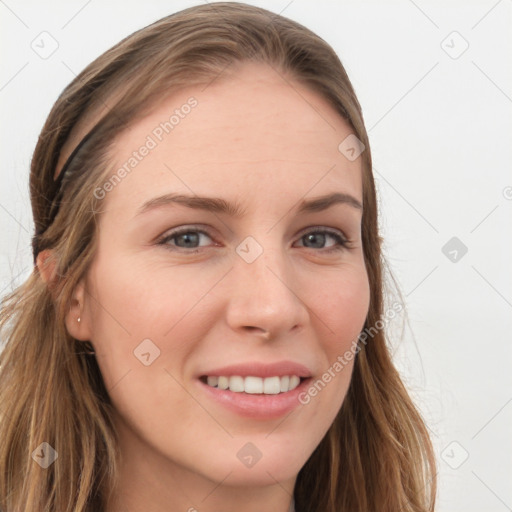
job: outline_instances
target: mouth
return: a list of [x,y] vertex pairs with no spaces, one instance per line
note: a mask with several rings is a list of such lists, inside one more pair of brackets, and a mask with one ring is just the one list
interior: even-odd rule
[[293,412],[303,405],[299,398],[309,387],[312,377],[300,377],[296,375],[261,377],[248,375],[243,377],[238,375],[219,375],[211,376],[204,375],[196,380],[202,395],[215,407],[219,406],[237,416],[253,420],[264,421],[281,418]]
[[253,395],[277,395],[290,392],[297,388],[306,378],[295,375],[273,376],[263,378],[256,376],[241,376],[237,375],[227,376],[210,376],[204,375],[199,378],[201,382],[213,388],[230,391],[234,393],[241,393]]

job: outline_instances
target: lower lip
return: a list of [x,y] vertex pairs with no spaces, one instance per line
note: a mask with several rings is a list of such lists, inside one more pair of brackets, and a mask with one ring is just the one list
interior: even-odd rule
[[199,385],[210,398],[216,401],[237,414],[246,417],[260,419],[271,419],[281,417],[289,413],[299,405],[300,405],[299,396],[309,385],[311,378],[303,379],[296,388],[290,391],[272,395],[260,394],[250,394],[242,392],[234,392],[212,387],[198,379]]

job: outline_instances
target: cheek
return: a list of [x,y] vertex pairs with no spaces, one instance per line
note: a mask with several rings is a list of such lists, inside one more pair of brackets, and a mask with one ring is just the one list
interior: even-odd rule
[[122,332],[129,333],[132,338],[153,336],[160,338],[166,335],[180,319],[184,317],[201,299],[212,286],[217,276],[207,270],[201,270],[198,279],[198,268],[192,265],[172,268],[158,263],[150,267],[135,260],[114,258],[109,260],[100,258],[92,271],[92,290],[94,311],[92,316],[100,322],[95,322],[94,329],[98,335],[107,328],[116,330],[120,327]]
[[314,304],[310,305],[314,308],[319,321],[323,322],[325,326],[324,331],[328,334],[323,338],[326,352],[332,358],[334,352],[344,351],[359,335],[363,327],[368,312],[370,297],[369,283],[364,267],[351,267],[340,272],[336,275],[324,278],[322,290],[314,294]]
[[327,334],[318,337],[325,357],[323,368],[324,372],[320,378],[322,382],[317,387],[318,391],[323,390],[323,383],[326,388],[324,405],[328,402],[333,409],[329,421],[333,420],[336,412],[341,405],[349,386],[353,368],[357,340],[364,326],[368,311],[370,296],[367,274],[359,268],[353,268],[348,271],[339,274],[339,278],[326,280],[324,292],[316,297],[316,305],[317,315],[326,326],[321,331]]
[[210,303],[207,298],[208,292],[218,280],[218,270],[202,269],[198,279],[198,267],[193,265],[172,268],[158,263],[150,267],[130,258],[108,258],[106,249],[103,253],[99,253],[90,272],[90,298],[91,340],[96,348],[98,362],[108,389],[116,384],[125,375],[131,371],[130,380],[143,366],[149,356],[140,357],[149,351],[152,371],[144,373],[144,377],[156,374],[154,368],[172,368],[181,371],[180,363],[192,353],[198,341],[207,336],[210,317],[205,310]]
[[315,327],[317,348],[323,354],[321,371],[299,397],[306,423],[310,421],[309,438],[311,452],[317,446],[335,419],[343,403],[350,385],[356,354],[355,350],[358,337],[363,329],[369,306],[370,294],[368,279],[364,267],[358,266],[348,267],[318,280],[315,286],[310,285],[308,307],[312,310],[311,321]]

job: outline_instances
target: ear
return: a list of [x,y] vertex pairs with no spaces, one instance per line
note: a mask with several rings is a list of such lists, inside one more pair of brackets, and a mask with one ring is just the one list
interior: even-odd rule
[[65,323],[69,334],[74,338],[80,341],[89,341],[91,332],[90,329],[90,312],[86,302],[86,295],[84,279],[82,279],[76,286],[74,290],[69,309],[66,315]]
[[37,256],[36,261],[36,265],[43,282],[50,286],[54,282],[56,274],[56,262],[55,258],[54,251],[50,249],[47,249],[40,252]]
[[[65,319],[66,327],[70,335],[76,339],[82,341],[89,341],[90,337],[89,320],[90,315],[87,312],[85,301],[86,294],[84,280],[81,280],[74,289],[70,307]],[[37,267],[42,279],[48,286],[52,292],[56,283],[56,258],[53,250],[48,249],[40,252],[37,256],[36,261]]]

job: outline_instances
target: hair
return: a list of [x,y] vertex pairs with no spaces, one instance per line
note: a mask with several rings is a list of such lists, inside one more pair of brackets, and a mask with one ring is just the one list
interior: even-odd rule
[[[36,265],[26,282],[2,300],[0,324],[5,344],[0,357],[0,509],[5,512],[68,511],[101,511],[116,481],[117,434],[111,419],[113,408],[95,357],[67,332],[65,320],[76,284],[85,276],[95,254],[100,200],[91,192],[103,182],[112,164],[109,149],[125,128],[155,107],[165,96],[196,84],[207,84],[222,75],[228,67],[249,62],[265,63],[326,99],[366,147],[362,154],[363,215],[362,220],[363,249],[371,296],[365,331],[383,321],[385,261],[382,256],[370,147],[359,102],[345,70],[333,49],[322,39],[302,25],[266,10],[240,3],[221,2],[189,8],[166,17],[126,37],[84,69],[59,95],[41,132],[31,161],[30,194],[36,232],[34,250],[51,249],[49,260],[55,269],[55,279],[47,283]],[[435,458],[427,428],[393,364],[384,331],[380,328],[355,356],[352,377],[344,402],[329,430],[298,474],[294,492],[296,508],[302,512],[433,512],[436,494]],[[63,183],[58,213],[52,218],[58,192],[54,174],[64,145],[85,119],[101,118],[73,158]],[[49,443],[58,452],[58,460],[43,471],[31,456],[43,441]]]

